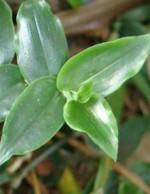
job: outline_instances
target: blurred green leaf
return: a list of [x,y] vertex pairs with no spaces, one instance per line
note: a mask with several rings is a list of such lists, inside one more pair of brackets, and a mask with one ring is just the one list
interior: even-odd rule
[[94,181],[95,179],[94,174],[92,178],[91,176],[91,178],[87,183],[84,189],[84,190],[83,194],[88,194],[92,192],[93,188]]
[[5,0],[0,0],[0,64],[9,63],[12,61],[15,51],[14,46],[14,30],[12,18],[12,14],[11,10],[7,4]]
[[38,148],[44,144],[54,136],[59,129],[60,129],[64,122],[63,117],[63,108],[65,101],[61,94],[57,90],[55,84],[55,80],[53,80],[48,77],[44,77],[40,79],[35,81],[31,85],[26,88],[22,94],[18,97],[13,106],[8,116],[4,125],[0,147],[0,164],[2,164],[12,156],[15,155],[20,155],[25,154],[34,150]]
[[[137,174],[141,179],[149,185],[150,185],[150,163],[140,162],[135,164],[130,167],[130,170]],[[119,194],[145,194],[145,192],[144,192],[139,188],[132,183],[128,180],[124,178],[123,178],[121,182],[119,190]]]
[[144,96],[149,103],[150,103],[150,81],[146,79],[142,73],[140,73],[136,75],[132,80],[136,86]]
[[65,106],[64,109],[64,118],[66,122],[71,128],[80,132],[86,133],[93,141],[96,144],[107,154],[116,161],[117,156],[118,144],[118,133],[117,124],[114,116],[108,104],[102,97],[98,99],[98,98],[93,97],[86,103],[82,104],[76,101],[68,101]]
[[58,18],[52,14],[51,10],[48,4],[43,0],[26,0],[20,8],[17,16],[18,30],[17,36],[18,40],[18,46],[17,51],[18,59],[18,63],[22,73],[28,82],[32,81],[43,76],[50,75],[51,77],[57,74],[59,70],[64,63],[67,58],[68,54],[68,49],[66,40],[64,32],[61,24]]
[[93,86],[93,91],[96,95],[100,94],[106,96],[112,93],[118,89],[125,81],[136,74],[140,70],[149,54],[150,50],[150,35],[148,35],[133,37],[124,38],[102,44],[98,44],[85,50],[78,54],[68,60],[60,71],[58,75],[57,82],[57,88],[63,92],[77,92],[83,84],[91,82]]
[[139,117],[131,118],[124,124],[120,131],[119,140],[119,160],[122,160],[120,161],[125,162],[131,154],[135,151],[139,144],[144,134],[150,130],[150,115],[146,115],[148,116],[143,116]]
[[104,190],[104,194],[111,194],[109,193],[114,194],[118,194],[119,179],[119,176],[116,172],[112,171],[109,176],[107,183],[105,186]]
[[150,11],[150,4],[147,4],[140,6],[129,11],[124,14],[120,17],[121,20],[125,20],[123,19],[127,20],[127,19],[131,21],[131,20],[134,21],[142,22],[147,21],[150,19],[150,13],[149,15]]
[[120,22],[119,32],[119,36],[122,37],[135,35],[133,36],[138,35],[146,34],[148,30],[147,30],[145,26],[138,22],[129,20],[124,20]]
[[2,120],[3,122],[6,116],[7,116],[9,112],[11,107],[15,100],[19,95],[25,88],[25,83],[21,74],[18,67],[15,65],[9,65],[5,64],[0,66],[0,123]]
[[123,86],[120,88],[115,92],[109,96],[108,95],[107,99],[114,114],[118,122],[118,124],[120,123],[122,111],[123,109],[124,101],[125,87]]
[[[124,36],[141,35],[146,33],[147,31],[143,24],[142,24],[139,22],[128,20],[126,19],[121,22],[121,25],[119,29],[119,36],[124,37]],[[133,82],[145,97],[149,103],[150,101],[150,79],[149,81],[148,76],[146,66],[143,66],[142,70],[133,78],[132,79]]]
[[6,183],[8,183],[11,179],[10,175],[6,172],[2,173],[1,172],[0,179],[0,186]]

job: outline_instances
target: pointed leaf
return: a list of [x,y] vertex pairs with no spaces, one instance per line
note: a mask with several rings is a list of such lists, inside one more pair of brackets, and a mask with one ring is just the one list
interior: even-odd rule
[[93,89],[95,93],[99,93],[106,96],[118,89],[125,81],[136,74],[141,68],[144,62],[148,56],[150,51],[150,34],[146,35],[134,37],[131,37],[119,39],[114,41],[96,45],[85,50],[68,60],[63,67],[58,75],[57,84],[58,89],[62,91],[77,91],[81,86],[87,82],[91,82],[93,85]]
[[0,64],[2,64],[11,62],[12,59],[14,55],[14,30],[12,18],[12,13],[6,2],[4,0],[0,0]]
[[15,65],[9,65],[5,64],[0,66],[0,122],[4,120],[7,115],[8,114],[11,107],[18,95],[23,91],[25,87],[25,83],[21,74],[18,67]]
[[17,50],[18,56],[18,61],[21,70],[26,80],[29,82],[46,75],[50,75],[52,76],[57,74],[60,68],[64,63],[67,57],[68,53],[68,49],[66,40],[64,32],[60,22],[58,18],[53,15],[48,4],[43,0],[27,0],[21,6],[17,17],[18,29],[17,38],[18,36],[18,46]]
[[87,103],[83,104],[80,103],[76,101],[71,101],[67,102],[64,108],[64,118],[67,123],[71,128],[76,130],[82,132],[86,133],[99,147],[111,157],[112,157],[115,161],[117,157],[118,143],[118,133],[116,121],[114,116],[107,102],[102,98],[98,99],[94,97],[92,97]]
[[1,144],[0,149],[0,164],[4,163],[7,160],[13,155],[21,155],[34,150],[41,146],[53,137],[56,132],[60,129],[63,124],[63,111],[64,99],[57,90],[55,85],[55,81],[50,79],[49,77],[44,77],[34,82],[27,88],[24,91],[18,98],[13,106],[9,115],[8,116],[4,125]]

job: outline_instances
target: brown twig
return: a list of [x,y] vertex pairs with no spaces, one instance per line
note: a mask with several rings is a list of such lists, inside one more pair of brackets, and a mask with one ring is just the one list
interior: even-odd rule
[[[150,194],[150,187],[137,175],[133,172],[129,171],[125,166],[118,162],[114,162],[112,166],[113,170],[114,170],[120,174],[125,177],[138,187],[142,190],[147,194]],[[88,147],[84,144],[75,139],[71,138],[70,138],[67,140],[70,145],[74,147],[85,155],[89,157],[90,155],[92,158],[99,159],[100,159],[100,155],[91,148]],[[64,137],[64,135],[62,133],[57,136],[59,137]]]
[[32,171],[30,175],[28,176],[28,180],[32,186],[34,190],[34,193],[37,194],[41,194],[41,190],[39,181],[35,172],[36,171]]
[[63,12],[58,14],[64,26],[66,33],[70,35],[74,34],[81,33],[97,28],[101,29],[109,24],[115,18],[126,11],[137,6],[146,2],[148,2],[148,0],[99,0],[95,0],[88,4],[78,8],[78,9],[66,11]]
[[[47,150],[42,155],[37,158],[34,159],[30,165],[25,168],[21,176],[21,179],[26,177],[27,174],[32,170],[52,152],[56,149],[61,145],[65,143],[66,140],[71,146],[75,148],[88,157],[90,157],[94,159],[101,159],[101,157],[99,153],[93,149],[75,139],[71,137],[66,139],[64,134],[62,133],[58,133],[57,136],[58,138],[62,138],[62,141],[54,147],[53,145],[53,149]],[[150,187],[137,175],[133,172],[129,171],[125,166],[118,162],[114,163],[112,165],[113,170],[114,170],[131,181],[134,184],[142,190],[147,194],[150,194]],[[19,179],[20,181],[20,178]]]
[[[118,16],[126,11],[139,5],[148,2],[150,2],[150,0],[99,0],[93,0],[92,2],[88,4],[72,10],[62,11],[63,12],[57,14],[61,20],[64,26],[65,30],[65,32],[69,35],[77,34],[82,33],[96,29],[102,29],[107,26]],[[14,12],[16,12],[21,1],[19,0],[7,0],[8,2],[11,6]],[[48,1],[51,5],[52,0],[48,0]]]
[[[86,146],[75,139],[71,137],[71,139],[70,137],[67,141],[70,145],[74,147],[78,150],[83,153],[88,157],[96,159],[97,157],[97,160],[100,156],[100,154],[96,151],[87,146]],[[63,138],[66,136],[62,133],[60,132],[55,135],[59,138]]]
[[128,179],[134,184],[142,190],[147,194],[150,194],[150,187],[138,176],[134,173],[129,171],[127,168],[118,162],[113,164],[113,169],[120,174]]

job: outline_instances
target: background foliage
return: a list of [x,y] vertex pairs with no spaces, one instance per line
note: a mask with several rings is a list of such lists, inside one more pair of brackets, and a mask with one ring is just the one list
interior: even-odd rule
[[[68,126],[64,125],[62,130],[49,142],[45,146],[34,153],[18,158],[13,158],[0,168],[0,193],[24,193],[47,194],[51,193],[74,194],[80,194],[119,193],[117,194],[133,193],[137,194],[150,193],[149,184],[150,184],[149,171],[149,149],[150,109],[149,105],[150,101],[150,75],[149,60],[147,60],[141,72],[130,80],[116,92],[108,96],[107,98],[117,119],[119,127],[119,158],[116,164],[108,158],[99,153],[99,150],[86,135],[70,131]],[[105,21],[103,26],[96,21],[104,18],[99,17],[87,19],[83,25],[81,16],[86,13],[81,9],[90,9],[88,13],[89,16],[96,11],[92,7],[94,3],[102,3],[96,0],[93,4],[88,1],[68,1],[63,2],[55,1],[50,2],[53,10],[62,20],[66,31],[69,44],[69,49],[72,55],[92,45],[109,40],[113,40],[117,38],[132,35],[140,35],[149,32],[150,6],[143,1],[141,5],[129,11],[124,9],[124,14],[118,14],[116,19],[105,23]],[[35,49],[28,50],[21,49],[25,52],[20,54],[19,50],[25,45],[18,45],[19,39],[24,39],[25,35],[20,24],[15,46],[18,53],[18,60],[22,70],[21,71],[28,82],[36,78],[40,75],[45,75],[45,68],[52,72],[52,78],[68,56],[67,46],[62,47],[58,44],[51,45],[46,41],[43,43],[46,48],[46,54],[53,59],[53,53],[51,53],[51,47],[57,50],[59,49],[62,56],[58,61],[53,61],[59,64],[58,69],[53,69],[43,54],[42,45],[39,47],[39,54],[40,58],[26,58],[27,52],[31,52],[33,57]],[[5,72],[8,72],[9,77],[14,76],[13,81],[8,80],[7,84],[9,91],[3,88],[0,99],[4,99],[0,105],[3,111],[0,116],[0,120],[3,121],[6,113],[14,100],[26,86],[18,69],[15,65],[9,65],[1,66],[0,75],[0,82],[3,82]],[[1,26],[5,25],[5,29],[0,31],[0,42],[3,48],[7,49],[7,55],[5,55],[6,50],[1,50],[1,54],[0,63],[10,63],[10,61],[16,62],[13,51],[14,47],[13,42],[13,28],[7,30],[6,25],[1,18],[0,25]],[[46,110],[42,116],[46,119],[43,115],[50,111],[48,108],[51,104],[49,102],[51,90],[55,93],[55,87],[50,79],[46,78],[47,82],[39,81],[41,86],[39,90],[39,94],[44,94],[44,98],[48,101],[41,102],[42,106]],[[27,75],[25,66],[31,61],[38,63],[40,69],[41,59],[46,65],[43,70],[34,74]],[[69,22],[66,18],[72,18],[74,14],[78,16],[83,28],[78,25],[79,31],[74,27],[72,32],[68,31]],[[64,100],[58,96],[57,103],[52,102],[54,113],[62,110],[59,108],[64,104]],[[32,119],[32,106],[26,103],[26,96],[30,93],[30,89],[24,92],[21,104],[27,104],[30,109],[28,117]],[[32,17],[29,8],[26,8],[23,13],[18,13],[17,22],[21,22],[22,14]],[[11,14],[7,6],[8,16],[3,15],[2,18],[7,18],[8,26],[12,25],[9,18]],[[64,41],[64,34],[58,34],[57,39],[52,41],[57,42]],[[12,6],[14,17],[16,14],[17,6],[11,1],[10,5]],[[52,130],[57,123],[60,127],[63,123],[61,116],[56,123],[55,121]],[[25,128],[24,119],[20,119],[20,127]],[[6,38],[8,46],[3,46],[2,37]],[[40,120],[37,120],[33,123],[40,128]],[[50,29],[54,35],[58,33],[57,29]],[[67,108],[74,105],[72,101],[66,109],[70,111],[72,110]],[[36,91],[36,80],[30,87],[34,87]],[[20,116],[26,115],[24,107]],[[31,24],[30,28],[34,31],[36,26]],[[22,58],[28,61],[24,64],[21,63]],[[93,26],[92,30],[89,26],[89,19]],[[38,35],[34,37],[37,43],[39,39]],[[76,79],[76,76],[70,76],[70,80]],[[58,22],[56,18],[53,18],[53,23]],[[37,92],[31,98],[36,99]],[[117,6],[116,13],[120,6],[124,7],[124,5]],[[61,49],[66,50],[66,52],[62,54]],[[135,48],[135,56],[139,54]],[[40,110],[34,111],[38,115]],[[43,22],[43,28],[47,29]],[[3,110],[3,106],[8,108]],[[84,112],[84,107],[80,107]],[[0,12],[5,13],[4,9]],[[74,25],[72,20],[70,24]],[[145,48],[146,41],[143,45]],[[52,84],[51,88],[47,87]],[[105,15],[109,15],[106,11]],[[89,18],[86,14],[85,18]]]

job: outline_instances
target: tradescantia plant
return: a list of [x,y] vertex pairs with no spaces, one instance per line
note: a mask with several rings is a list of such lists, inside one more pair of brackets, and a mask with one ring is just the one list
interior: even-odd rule
[[[68,59],[68,49],[66,40],[62,26],[58,18],[52,14],[50,7],[44,0],[27,0],[22,3],[17,16],[17,29],[14,33],[11,10],[3,0],[0,0],[0,26],[3,26],[0,30],[0,122],[5,120],[3,128],[0,146],[0,164],[2,164],[14,155],[21,155],[32,151],[40,147],[53,137],[63,125],[65,121],[74,130],[85,133],[108,155],[115,160],[117,159],[118,141],[118,135],[117,122],[105,97],[117,90],[125,81],[136,74],[142,67],[150,52],[150,34],[140,36],[123,38],[113,41],[95,45]],[[16,52],[18,65],[11,64],[13,57]]]

